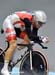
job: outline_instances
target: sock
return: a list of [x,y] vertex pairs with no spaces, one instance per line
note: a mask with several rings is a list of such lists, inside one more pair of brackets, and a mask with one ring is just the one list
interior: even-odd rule
[[8,69],[8,64],[9,64],[5,59],[4,64],[3,70],[4,69]]
[[8,70],[8,64],[9,64],[6,60],[4,63],[3,69],[2,67],[1,74],[4,75],[10,75],[9,71]]

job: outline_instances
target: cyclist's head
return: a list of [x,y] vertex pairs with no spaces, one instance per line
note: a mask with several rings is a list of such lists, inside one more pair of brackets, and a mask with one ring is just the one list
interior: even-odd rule
[[38,11],[33,11],[34,21],[35,19],[36,24],[40,24],[41,25],[46,23],[46,19],[47,17],[45,12],[40,10]]

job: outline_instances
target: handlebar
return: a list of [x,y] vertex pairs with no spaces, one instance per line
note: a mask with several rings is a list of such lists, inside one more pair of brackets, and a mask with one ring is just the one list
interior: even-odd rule
[[43,49],[47,49],[49,48],[43,45],[43,44],[38,42],[38,43],[42,48]]
[[[36,43],[31,43],[33,44],[16,44],[19,46],[25,46],[30,48],[31,47]],[[39,43],[38,41],[38,43],[42,48],[43,49],[47,49],[49,48],[43,45],[41,44],[43,43]]]

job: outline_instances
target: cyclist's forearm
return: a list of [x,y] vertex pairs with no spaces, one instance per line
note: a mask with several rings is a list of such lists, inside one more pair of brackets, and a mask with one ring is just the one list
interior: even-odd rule
[[30,34],[30,39],[35,42],[42,42],[42,39],[41,41],[40,36],[37,36],[32,34],[31,36]]

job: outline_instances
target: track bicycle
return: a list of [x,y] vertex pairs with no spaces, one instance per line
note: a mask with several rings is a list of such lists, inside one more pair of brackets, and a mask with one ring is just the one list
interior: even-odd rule
[[[14,62],[12,62],[12,58],[9,63],[9,68],[8,68],[11,73],[12,70],[16,65],[17,64],[21,61],[20,66],[20,75],[48,75],[48,69],[49,71],[48,63],[47,59],[45,55],[42,51],[38,50],[33,50],[33,45],[36,43],[32,44],[17,44],[17,46],[24,46],[28,48],[24,53],[23,55],[22,53],[20,58],[17,57],[17,59],[14,64]],[[6,51],[9,47],[9,42],[7,42],[7,48],[4,50],[3,51],[1,47],[0,50],[0,71],[2,67],[3,67],[4,63],[4,56]],[[46,49],[49,47],[45,47],[42,43],[38,42],[37,44],[38,44],[43,48],[41,49]],[[18,50],[18,49],[17,48],[17,50]],[[22,72],[23,72],[23,73],[22,74]]]

